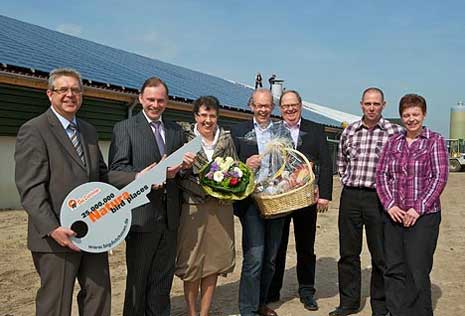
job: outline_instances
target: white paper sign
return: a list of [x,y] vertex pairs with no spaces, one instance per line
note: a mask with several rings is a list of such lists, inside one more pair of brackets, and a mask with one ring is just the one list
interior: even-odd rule
[[166,179],[166,171],[168,167],[175,166],[182,163],[185,152],[197,153],[201,147],[201,137],[198,136],[163,160],[151,169],[120,190],[109,184],[98,182],[91,182],[80,185],[71,191],[65,199],[61,208],[60,220],[63,227],[69,228],[78,233],[76,237],[71,238],[72,242],[82,250],[94,253],[106,252],[120,244],[125,238],[129,231],[131,224],[131,210],[149,202],[147,195],[151,190],[151,186],[155,184],[162,184]]

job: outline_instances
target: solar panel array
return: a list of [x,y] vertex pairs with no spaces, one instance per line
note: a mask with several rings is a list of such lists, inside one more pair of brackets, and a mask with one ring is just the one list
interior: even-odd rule
[[[56,67],[67,67],[74,68],[79,71],[84,79],[126,88],[139,89],[145,79],[152,76],[158,76],[166,82],[170,90],[170,96],[192,100],[203,95],[215,95],[220,101],[221,105],[243,110],[249,110],[247,102],[253,90],[243,85],[225,80],[221,78],[132,53],[100,44],[0,15],[0,63],[8,65],[32,69],[48,73]],[[326,125],[339,126],[340,122],[304,109],[303,116],[308,119]],[[278,114],[278,108],[273,113]]]

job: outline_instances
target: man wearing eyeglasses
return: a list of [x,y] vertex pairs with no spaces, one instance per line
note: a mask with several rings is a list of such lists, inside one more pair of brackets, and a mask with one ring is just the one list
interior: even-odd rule
[[[282,229],[284,222],[284,218],[272,219],[263,219],[254,201],[250,197],[235,203],[234,208],[235,214],[239,216],[242,227],[242,237],[243,261],[239,289],[239,308],[241,316],[253,316],[259,314],[263,316],[277,316],[277,313],[266,305],[268,292],[275,269],[275,259],[280,244]],[[275,126],[271,120],[271,114],[274,106],[272,94],[269,90],[261,88],[254,91],[249,100],[249,106],[253,113],[253,120],[241,123],[234,126],[231,131],[239,159],[255,170],[259,169],[256,176],[259,180],[266,172],[266,161],[269,156],[263,155],[266,145],[276,134],[274,130]]]
[[302,118],[302,101],[298,92],[293,90],[287,90],[280,96],[280,107],[284,125],[289,131],[293,139],[294,147],[306,156],[314,165],[316,175],[317,203],[313,205],[295,211],[286,217],[280,247],[276,261],[276,270],[267,300],[271,302],[280,300],[280,292],[283,282],[289,233],[290,221],[293,220],[294,234],[297,256],[297,276],[299,287],[298,291],[300,299],[306,309],[312,311],[318,310],[318,305],[315,299],[315,278],[316,256],[314,252],[315,237],[316,233],[317,211],[323,212],[327,210],[332,196],[332,166],[323,126]]
[[362,248],[363,225],[365,227],[367,242],[371,257],[372,272],[370,290],[370,299],[373,316],[379,316],[387,314],[383,276],[385,269],[385,264],[383,252],[383,209],[376,192],[376,166],[383,147],[391,135],[402,131],[401,127],[391,123],[382,117],[382,112],[386,104],[383,92],[379,88],[371,87],[364,91],[360,102],[363,115],[362,119],[351,124],[344,130],[340,138],[337,162],[338,170],[343,186],[340,200],[339,219],[339,230],[340,258],[338,262],[338,269],[340,304],[336,309],[329,313],[330,316],[343,316],[357,313],[360,307],[361,293],[361,268],[360,255]]
[[88,123],[75,117],[82,104],[82,81],[79,73],[71,69],[55,69],[50,74],[47,93],[51,106],[47,111],[22,125],[18,133],[15,151],[15,178],[22,204],[28,215],[28,247],[31,251],[34,264],[40,278],[40,286],[36,298],[36,315],[44,316],[55,315],[66,316],[71,314],[72,301],[74,285],[77,277],[81,289],[77,297],[79,311],[79,315],[110,315],[111,307],[110,279],[107,253],[94,254],[82,252],[69,239],[76,235],[74,231],[61,226],[59,221],[61,206],[68,193],[81,184],[93,181],[108,182],[110,177],[113,184],[119,185],[128,180],[126,174],[121,172],[108,173],[98,145],[96,129]]

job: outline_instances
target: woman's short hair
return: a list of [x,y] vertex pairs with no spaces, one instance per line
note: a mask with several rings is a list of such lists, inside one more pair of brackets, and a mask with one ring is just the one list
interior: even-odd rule
[[421,109],[423,114],[426,114],[427,110],[427,106],[426,101],[422,96],[415,94],[406,94],[400,99],[399,104],[399,115],[402,116],[402,114],[407,108],[416,107],[420,107]]
[[216,114],[219,115],[219,109],[220,105],[219,101],[216,97],[212,96],[201,96],[194,101],[193,106],[193,112],[194,114],[198,114],[200,107],[203,106],[208,110],[215,110]]

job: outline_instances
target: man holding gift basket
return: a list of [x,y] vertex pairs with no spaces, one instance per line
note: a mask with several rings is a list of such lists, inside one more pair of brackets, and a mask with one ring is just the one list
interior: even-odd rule
[[[242,316],[252,316],[258,314],[265,316],[277,316],[276,312],[265,305],[275,269],[275,261],[281,240],[281,236],[285,218],[271,219],[262,218],[255,202],[250,197],[235,203],[234,207],[236,215],[238,215],[243,229],[242,243],[243,253],[243,261],[239,291],[239,308]],[[273,123],[271,119],[271,113],[274,107],[272,93],[266,89],[256,89],[249,100],[249,105],[254,114],[253,120],[236,125],[231,130],[239,159],[252,169],[257,170],[257,182],[266,173],[269,162],[269,155],[259,155],[265,152],[265,147],[273,138]],[[246,136],[251,134],[255,135],[252,140]]]
[[332,196],[332,164],[323,127],[317,124],[302,118],[302,103],[301,98],[297,91],[287,90],[281,95],[280,106],[284,125],[289,131],[292,137],[294,147],[303,154],[313,163],[316,170],[317,178],[315,182],[318,197],[316,199],[317,203],[297,210],[285,218],[284,226],[281,244],[276,261],[276,270],[268,296],[268,301],[272,302],[280,300],[280,291],[282,286],[285,267],[286,254],[288,242],[290,221],[293,220],[297,259],[297,275],[299,287],[299,296],[306,309],[314,311],[319,308],[314,298],[315,290],[315,277],[316,257],[314,250],[316,232],[317,210],[321,212],[326,211]]

